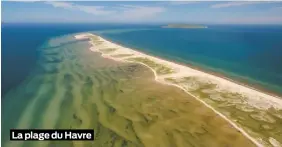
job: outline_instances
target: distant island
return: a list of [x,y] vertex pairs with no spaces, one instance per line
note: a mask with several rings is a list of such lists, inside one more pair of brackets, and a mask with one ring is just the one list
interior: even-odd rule
[[162,28],[207,28],[207,26],[202,25],[188,24],[169,24],[165,26],[162,26]]

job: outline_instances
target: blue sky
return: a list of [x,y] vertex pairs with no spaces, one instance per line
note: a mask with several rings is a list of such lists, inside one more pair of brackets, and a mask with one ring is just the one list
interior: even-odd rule
[[32,1],[18,2],[4,1],[2,4],[2,22],[54,22],[58,23],[63,22],[65,23],[72,22],[103,23],[208,23],[231,24],[282,24],[282,2],[272,1],[273,2],[253,1],[239,1],[229,2],[224,1],[210,2],[174,1],[159,1],[151,2],[145,1],[141,2],[133,1],[118,2],[116,1],[112,2],[106,1],[102,2],[92,1],[85,2],[65,1]]

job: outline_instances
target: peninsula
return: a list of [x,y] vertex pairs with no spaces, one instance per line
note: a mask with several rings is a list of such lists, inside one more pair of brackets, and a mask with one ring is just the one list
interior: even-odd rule
[[[156,81],[166,85],[176,86],[181,89],[189,95],[197,100],[213,111],[219,116],[226,120],[231,126],[239,131],[247,138],[252,141],[255,145],[260,147],[265,146],[275,146],[280,145],[282,141],[280,137],[276,135],[270,135],[276,130],[282,130],[282,128],[279,124],[280,120],[282,117],[282,103],[281,98],[275,97],[248,87],[214,75],[172,62],[168,61],[137,51],[133,49],[124,47],[96,35],[88,33],[84,33],[75,36],[76,39],[82,39],[89,38],[89,43],[93,46],[89,49],[92,51],[101,53],[102,57],[123,62],[132,62],[141,64],[152,70],[155,76]],[[255,125],[259,127],[254,129]],[[255,124],[251,125],[247,124]]]

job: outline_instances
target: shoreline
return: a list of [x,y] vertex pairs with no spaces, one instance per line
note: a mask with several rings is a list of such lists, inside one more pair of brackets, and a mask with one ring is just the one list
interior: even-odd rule
[[[159,58],[163,60],[165,60],[169,62],[172,62],[179,65],[188,67],[195,70],[206,73],[207,74],[213,75],[213,76],[221,78],[233,83],[243,86],[258,92],[267,94],[268,95],[272,96],[279,99],[282,99],[282,95],[279,94],[273,91],[265,89],[264,87],[257,84],[256,84],[245,82],[244,82],[243,78],[242,80],[238,79],[235,80],[229,77],[222,73],[219,73],[215,71],[205,69],[201,67],[198,67],[189,63],[182,63],[178,61],[173,61],[173,59],[164,59],[161,57],[160,57],[153,55],[149,55],[146,53],[139,51],[137,52],[139,52],[146,55],[151,56],[155,58]],[[122,44],[112,41],[108,41],[115,44],[122,46]],[[105,40],[107,40],[106,38]]]
[[[102,42],[108,45],[107,47],[113,47],[118,48],[119,52],[114,50],[115,54],[130,53],[134,54],[133,58],[134,57],[141,57],[148,58],[153,61],[173,68],[173,70],[178,69],[178,73],[173,73],[166,75],[158,75],[155,69],[141,62],[135,61],[128,61],[126,57],[124,58],[117,58],[110,56],[114,54],[107,54],[100,51],[94,47],[94,44],[91,39],[89,42],[92,46],[91,46],[90,50],[96,52],[100,52],[103,57],[112,59],[116,61],[127,62],[132,62],[141,64],[147,67],[153,71],[156,81],[168,85],[175,86],[181,89],[186,93],[200,102],[209,108],[214,112],[220,116],[230,124],[236,129],[243,135],[251,141],[257,146],[261,147],[265,146],[256,139],[251,136],[244,130],[235,123],[203,100],[192,94],[180,85],[173,83],[168,82],[163,79],[170,76],[177,78],[185,77],[186,72],[195,72],[193,74],[204,76],[208,79],[212,79],[217,81],[221,85],[229,85],[229,89],[237,91],[241,92],[250,93],[251,96],[256,95],[254,96],[259,96],[264,98],[268,104],[265,105],[265,108],[273,107],[279,110],[282,109],[282,100],[277,97],[266,94],[249,87],[249,86],[239,84],[235,82],[231,79],[219,77],[215,76],[217,75],[212,75],[203,71],[200,71],[192,67],[187,66],[183,65],[170,61],[169,61],[153,56],[137,51],[133,49],[127,48],[120,45],[107,40],[99,36],[88,33],[85,34],[77,35],[76,34],[75,39],[81,39],[90,38],[90,36],[94,37],[98,37]],[[128,57],[132,58],[132,56]]]
[[[269,106],[271,107],[272,106],[277,109],[282,110],[282,98],[277,95],[268,94],[268,92],[258,90],[255,88],[243,83],[234,80],[227,77],[221,77],[220,74],[210,74],[209,72],[205,72],[205,70],[202,71],[201,68],[195,68],[195,66],[192,67],[181,64],[155,56],[149,55],[140,51],[136,51],[136,50],[130,48],[124,47],[121,45],[105,39],[100,36],[91,34],[92,33],[83,33],[81,37],[84,38],[90,38],[85,36],[97,36],[103,41],[107,42],[109,46],[118,48],[123,50],[127,50],[125,52],[130,53],[135,55],[135,57],[146,57],[158,63],[166,65],[170,67],[180,69],[177,74],[183,72],[182,77],[186,74],[189,75],[189,72],[195,72],[192,74],[198,74],[203,77],[210,80],[215,80],[216,82],[215,83],[220,85],[218,86],[223,86],[228,87],[227,90],[232,90],[236,92],[240,91],[240,92],[250,96],[250,95],[254,96],[263,97],[263,99],[271,101],[273,105]],[[99,50],[91,49],[92,51],[99,52],[103,55],[101,56],[108,58],[119,61],[125,61],[126,58],[117,58],[109,56],[112,54],[105,54]],[[158,75],[158,79],[162,79],[163,77],[164,76]],[[81,36],[76,35],[78,40]],[[167,76],[170,76],[175,77],[173,74],[171,74]],[[180,77],[179,75],[176,75],[176,77]],[[92,46],[94,45],[89,41]],[[119,53],[115,53],[113,54],[117,54]],[[129,57],[130,58],[133,56]]]
[[[270,90],[265,89],[264,87],[256,84],[251,84],[243,81],[245,80],[241,79],[243,80],[238,79],[234,80],[235,79],[230,78],[224,74],[223,73],[219,73],[215,71],[205,69],[201,67],[198,67],[194,65],[187,63],[181,63],[177,61],[173,61],[169,59],[164,59],[170,62],[173,62],[180,65],[185,66],[186,66],[195,70],[197,70],[205,73],[208,74],[224,79],[228,81],[253,90],[261,93],[265,93],[266,94],[274,97],[280,99],[282,99],[281,95]],[[152,56],[151,54],[150,56]],[[154,57],[156,57],[155,55]]]

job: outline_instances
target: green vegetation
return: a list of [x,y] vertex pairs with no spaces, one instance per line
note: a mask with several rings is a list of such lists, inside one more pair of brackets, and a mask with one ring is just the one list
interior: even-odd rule
[[190,24],[169,24],[166,26],[162,26],[162,28],[189,28],[187,29],[192,28],[207,28],[207,26],[200,25]]
[[243,128],[249,132],[252,136],[262,138],[268,147],[270,145],[268,140],[270,136],[271,137],[275,138],[277,141],[282,142],[282,134],[276,132],[282,132],[282,110],[279,111],[273,108],[266,110],[262,110],[250,105],[246,103],[246,98],[242,94],[226,91],[222,91],[217,90],[216,84],[205,82],[195,77],[185,77],[177,79],[173,78],[166,78],[165,81],[172,83],[177,84],[185,88],[187,91],[201,99],[223,114]]
[[100,45],[104,42],[102,40],[101,42],[98,36],[94,36],[90,38],[92,42],[96,45]]
[[176,80],[172,78],[165,78],[165,81],[175,84],[177,84]]
[[103,53],[107,54],[113,52],[117,50],[116,48],[106,48],[104,49],[99,49],[99,51],[101,51]]
[[130,58],[126,60],[140,62],[145,64],[152,68],[156,71],[157,74],[162,75],[169,74],[174,72],[173,69],[170,68],[165,66],[166,65],[159,64],[147,58],[141,57],[136,57],[134,58]]
[[119,58],[126,57],[134,55],[135,54],[117,54],[115,55],[110,55],[113,57]]
[[90,39],[93,41],[99,41],[99,37],[97,36],[92,36]]

